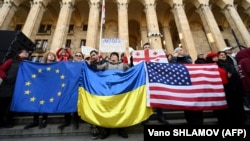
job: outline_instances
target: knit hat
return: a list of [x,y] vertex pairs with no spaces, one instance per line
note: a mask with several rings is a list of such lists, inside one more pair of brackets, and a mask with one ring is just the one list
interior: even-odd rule
[[225,51],[235,49],[232,47],[226,47],[222,50]]
[[110,58],[112,55],[116,55],[119,60],[119,54],[117,52],[113,52],[110,54]]
[[175,47],[174,53],[178,53],[182,48],[181,47],[177,47],[176,49]]
[[206,59],[211,58],[218,56],[219,55],[215,52],[211,52],[207,54]]

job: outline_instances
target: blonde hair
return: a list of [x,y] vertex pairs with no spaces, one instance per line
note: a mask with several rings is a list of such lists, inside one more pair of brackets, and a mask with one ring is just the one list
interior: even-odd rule
[[56,54],[52,52],[48,52],[44,54],[42,61],[43,63],[47,63],[48,59],[49,54],[50,55],[53,55],[54,57],[53,63],[54,62],[58,61],[57,60]]

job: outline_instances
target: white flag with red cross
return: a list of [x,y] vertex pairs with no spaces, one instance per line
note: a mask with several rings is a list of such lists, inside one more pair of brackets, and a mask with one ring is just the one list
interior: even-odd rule
[[164,63],[168,63],[168,60],[164,51],[160,49],[158,50],[152,50],[146,49],[148,50],[134,50],[133,53],[133,64],[136,65],[142,61],[151,62],[157,62]]

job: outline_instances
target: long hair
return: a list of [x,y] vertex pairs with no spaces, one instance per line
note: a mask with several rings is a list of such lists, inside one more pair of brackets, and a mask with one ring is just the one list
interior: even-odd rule
[[54,62],[58,61],[57,60],[56,54],[52,52],[48,52],[44,54],[42,61],[43,63],[47,63],[48,59],[49,54],[50,55],[53,55],[54,57],[53,63]]

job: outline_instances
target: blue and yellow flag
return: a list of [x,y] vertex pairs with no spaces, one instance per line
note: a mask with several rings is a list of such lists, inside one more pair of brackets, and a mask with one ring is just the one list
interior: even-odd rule
[[12,111],[23,112],[29,112],[52,113],[58,113],[77,112],[77,104],[79,81],[81,73],[81,68],[83,63],[73,62],[65,62],[45,63],[41,63],[27,62],[25,61],[20,64],[13,97],[11,108]]
[[143,62],[124,72],[119,70],[95,71],[91,70],[87,64],[83,67],[82,76],[85,79],[82,79],[82,87],[79,87],[78,106],[78,113],[83,120],[92,124],[104,127],[113,128],[126,127],[134,125],[140,123],[148,118],[153,112],[151,108],[146,106],[147,93],[146,90],[146,73],[144,65],[144,62]]

